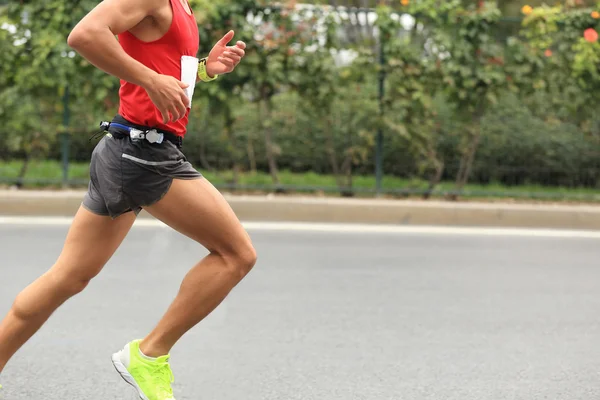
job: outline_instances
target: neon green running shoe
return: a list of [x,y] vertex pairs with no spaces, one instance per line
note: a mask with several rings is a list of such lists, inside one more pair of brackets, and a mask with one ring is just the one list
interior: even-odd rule
[[114,366],[124,380],[135,388],[142,400],[175,400],[171,385],[174,381],[173,373],[168,362],[170,356],[167,355],[151,360],[143,356],[140,350],[140,340],[134,340],[126,345],[123,349],[112,356],[112,361]]

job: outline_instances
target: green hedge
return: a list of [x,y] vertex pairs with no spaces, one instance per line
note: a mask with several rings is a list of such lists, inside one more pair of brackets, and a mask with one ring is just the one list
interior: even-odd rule
[[[470,179],[473,184],[499,183],[507,185],[541,185],[594,188],[600,186],[600,150],[597,137],[584,135],[575,125],[545,121],[535,116],[514,96],[506,95],[482,119],[481,127],[483,134]],[[209,117],[210,110],[191,120],[191,129],[185,141],[185,154],[196,165],[204,169],[203,158],[213,170],[229,170],[233,164],[232,147],[236,150],[242,170],[249,170],[248,143],[252,141],[258,170],[268,172],[263,134],[259,127],[259,119],[256,104],[248,102],[238,105],[234,127],[234,142],[228,141],[221,130],[222,121]],[[313,119],[309,113],[305,112],[294,94],[284,94],[276,97],[273,123],[279,169],[295,172],[310,172],[332,174],[332,168],[326,151],[323,122]],[[362,101],[362,107],[354,107],[348,99],[341,99],[336,105],[337,112],[332,117],[332,127],[339,158],[350,143],[363,151],[354,159],[353,174],[368,175],[374,173],[374,123],[372,118],[376,113],[376,101]],[[384,150],[384,170],[386,174],[402,178],[415,178],[428,179],[431,172],[421,170],[419,156],[412,153],[404,140],[399,136],[386,132]],[[459,142],[457,134],[463,127],[441,99],[438,103],[438,151],[445,164],[444,181],[452,181],[457,173],[459,161]],[[95,142],[88,139],[95,126],[87,130],[72,135],[70,151],[73,161],[88,161]],[[50,159],[60,160],[60,142],[54,141],[50,153]],[[19,154],[4,154],[6,159]]]

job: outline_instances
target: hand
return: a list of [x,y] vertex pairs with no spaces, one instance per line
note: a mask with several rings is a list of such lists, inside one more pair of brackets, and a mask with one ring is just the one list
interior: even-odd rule
[[244,42],[238,40],[235,46],[226,46],[234,38],[234,31],[230,30],[224,37],[220,39],[210,52],[207,58],[206,67],[207,74],[211,77],[232,72],[244,56],[246,46]]
[[151,100],[162,114],[163,123],[174,122],[186,116],[189,100],[184,90],[189,85],[176,79],[172,76],[157,74],[145,89]]

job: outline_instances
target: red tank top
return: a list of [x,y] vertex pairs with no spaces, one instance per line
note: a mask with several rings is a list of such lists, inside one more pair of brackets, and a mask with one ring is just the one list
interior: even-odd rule
[[[167,33],[158,40],[150,42],[143,42],[127,31],[118,36],[120,44],[127,54],[151,69],[161,74],[169,75],[181,80],[181,56],[186,55],[196,57],[199,47],[199,35],[195,16],[188,14],[180,0],[170,0],[173,16],[172,23]],[[172,132],[180,136],[185,136],[189,115],[189,108],[184,117],[177,121],[164,124],[161,114],[149,98],[145,89],[132,83],[121,80],[119,93],[120,97],[119,113],[126,119],[136,124],[152,127]]]

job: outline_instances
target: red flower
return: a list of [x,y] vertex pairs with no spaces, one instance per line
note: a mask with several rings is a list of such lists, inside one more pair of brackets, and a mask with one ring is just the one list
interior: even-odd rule
[[598,41],[599,36],[597,31],[592,28],[588,28],[590,29],[585,30],[584,35],[585,40],[586,40],[589,42],[594,42]]
[[553,54],[552,50],[548,49],[547,49],[544,54],[545,54],[546,57],[551,57]]

